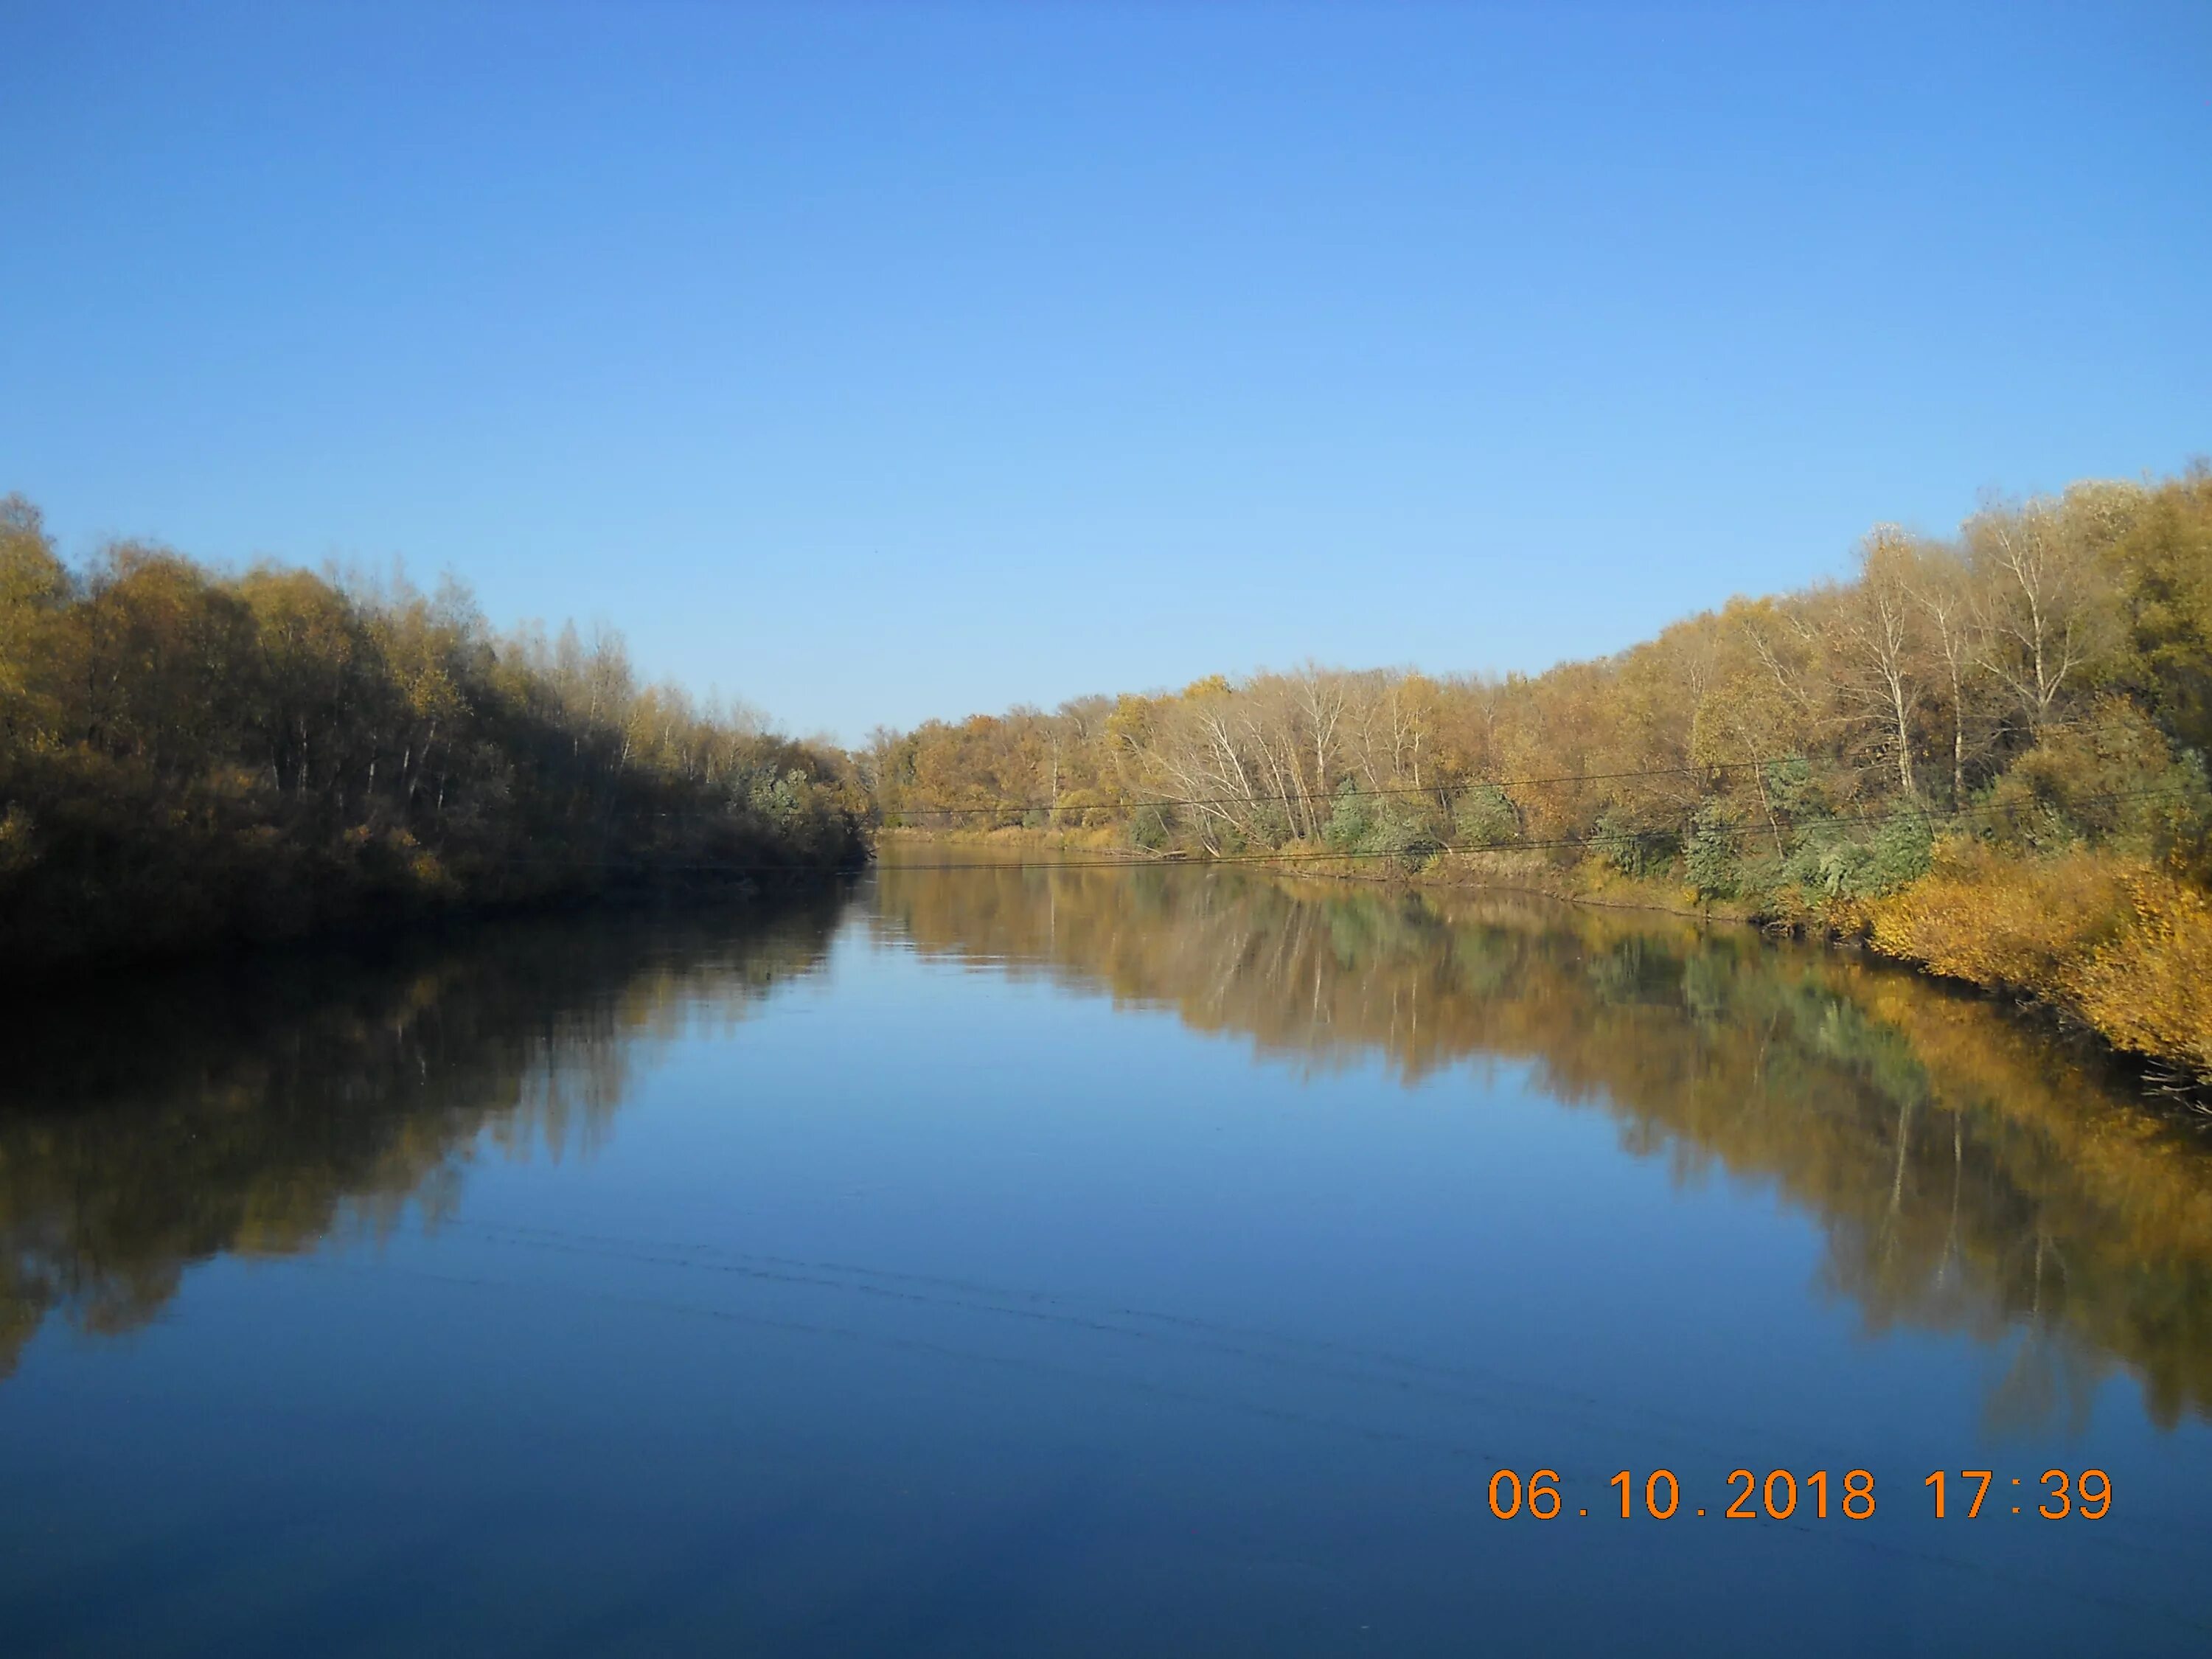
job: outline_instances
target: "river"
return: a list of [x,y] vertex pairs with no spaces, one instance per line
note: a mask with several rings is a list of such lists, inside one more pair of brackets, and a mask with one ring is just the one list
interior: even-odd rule
[[746,908],[572,915],[18,994],[0,1036],[0,1651],[29,1655],[1455,1655],[1474,1652],[2203,1654],[2212,1631],[2212,1141],[2077,1050],[1972,998],[1856,957],[1665,916],[1176,868],[966,867],[885,865],[846,891]]

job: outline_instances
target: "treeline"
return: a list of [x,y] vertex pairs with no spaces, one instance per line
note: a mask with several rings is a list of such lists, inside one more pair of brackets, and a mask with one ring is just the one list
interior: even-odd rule
[[59,560],[34,507],[15,496],[0,501],[0,933],[11,967],[118,952],[158,952],[231,938],[267,939],[449,909],[550,900],[677,877],[702,879],[834,869],[865,858],[866,802],[842,754],[787,740],[667,687],[640,685],[618,639],[492,634],[466,593],[450,585],[428,596],[398,582],[377,590],[275,566],[225,575],[157,545],[111,544],[81,574]]
[[1661,890],[1736,913],[1838,928],[1951,975],[2044,998],[2128,1048],[2200,1077],[2212,1076],[2212,801],[2203,758],[2212,741],[2212,472],[2152,484],[2095,483],[1978,515],[1948,539],[1879,528],[1863,543],[1852,579],[1781,597],[1734,600],[1615,656],[1501,679],[1321,669],[1203,680],[1173,694],[1103,697],[876,735],[862,761],[885,823],[938,830],[1028,826],[1163,854],[1273,859],[1468,878]]

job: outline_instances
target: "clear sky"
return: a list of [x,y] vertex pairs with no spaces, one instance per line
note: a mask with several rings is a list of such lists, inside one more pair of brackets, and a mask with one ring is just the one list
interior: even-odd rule
[[790,730],[833,733],[1301,661],[1504,670],[1613,650],[1694,609],[1838,571],[1876,520],[1948,530],[1984,494],[2172,469],[2212,448],[2212,5],[1083,5],[752,8],[736,4],[0,4],[0,484],[37,500],[73,557],[113,534],[153,536],[215,561],[354,559],[461,575],[495,622],[570,616],[622,629],[643,670],[751,701]]

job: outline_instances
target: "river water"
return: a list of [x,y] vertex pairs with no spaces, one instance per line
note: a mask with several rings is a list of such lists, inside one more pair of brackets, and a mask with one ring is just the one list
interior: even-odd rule
[[9,1655],[1457,1655],[1474,1652],[2204,1654],[2212,1628],[2212,1143],[2072,1049],[1968,998],[1852,957],[1650,915],[1248,878],[1212,870],[891,867],[797,906],[515,921],[411,944],[305,953],[15,1000],[0,1096],[0,1650]]

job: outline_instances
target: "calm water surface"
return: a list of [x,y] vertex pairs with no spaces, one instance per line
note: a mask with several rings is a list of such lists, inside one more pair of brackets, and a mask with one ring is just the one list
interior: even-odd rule
[[[2212,1145],[1988,1007],[1859,961],[1648,916],[1249,880],[1205,872],[891,868],[797,909],[513,923],[350,963],[322,954],[15,1005],[0,1100],[0,1650],[9,1655],[1453,1655],[1474,1652],[2205,1654],[2212,1639]],[[1832,1473],[1831,1516],[1723,1519],[1734,1468]],[[2106,1519],[2040,1519],[2045,1469],[2108,1471],[2117,1495]],[[1496,1470],[1559,1472],[1560,1517],[1497,1519],[1488,1497]],[[1646,1476],[1665,1468],[1680,1487],[1672,1520],[1644,1515]],[[1851,1468],[1875,1477],[1872,1518],[1835,1512]],[[1966,1520],[1967,1468],[1996,1472],[1981,1516]],[[1954,1470],[1942,1522],[1924,1476]]]

